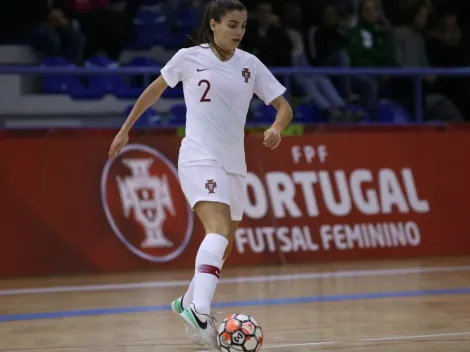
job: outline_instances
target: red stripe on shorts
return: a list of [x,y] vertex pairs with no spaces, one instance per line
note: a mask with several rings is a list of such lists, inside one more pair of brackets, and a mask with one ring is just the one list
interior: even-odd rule
[[220,276],[220,270],[218,267],[210,265],[199,265],[197,268],[197,273],[204,273],[211,274],[217,277],[218,279]]

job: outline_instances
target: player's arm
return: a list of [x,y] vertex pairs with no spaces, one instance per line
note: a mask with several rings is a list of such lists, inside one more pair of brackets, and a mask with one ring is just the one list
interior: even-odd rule
[[289,103],[283,95],[282,95],[272,101],[271,104],[275,107],[277,111],[277,115],[275,120],[271,128],[277,130],[280,134],[288,126],[291,121],[293,117],[293,112],[291,107]]
[[185,68],[185,62],[184,57],[186,50],[181,48],[173,57],[161,70],[161,75],[153,82],[148,86],[138,99],[128,117],[113,141],[109,153],[109,158],[115,158],[127,143],[129,139],[129,132],[136,121],[145,111],[159,99],[167,87],[171,87],[173,88],[180,82],[184,80]]
[[148,86],[140,96],[136,102],[134,106],[127,119],[123,125],[121,129],[122,132],[127,133],[129,132],[134,124],[141,115],[160,98],[163,93],[168,86],[168,85],[161,75]]
[[108,154],[110,159],[115,158],[125,146],[128,142],[129,138],[129,132],[136,121],[155,101],[159,99],[168,85],[161,75],[148,86],[138,99],[128,117],[113,141]]
[[273,124],[269,129],[265,131],[263,144],[268,148],[275,149],[280,145],[281,141],[281,132],[288,126],[291,121],[293,117],[293,112],[291,107],[289,103],[283,95],[282,95],[272,101],[271,103],[277,110],[277,115],[275,120]]

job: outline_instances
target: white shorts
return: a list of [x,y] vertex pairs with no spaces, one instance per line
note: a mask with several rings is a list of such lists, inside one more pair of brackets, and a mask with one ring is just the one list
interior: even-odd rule
[[233,221],[241,221],[245,207],[247,197],[246,184],[246,178],[241,175],[227,173],[216,161],[208,160],[191,162],[178,165],[178,170],[180,182],[184,194],[192,209],[198,201],[207,201],[220,202],[226,204],[230,207],[231,217]]

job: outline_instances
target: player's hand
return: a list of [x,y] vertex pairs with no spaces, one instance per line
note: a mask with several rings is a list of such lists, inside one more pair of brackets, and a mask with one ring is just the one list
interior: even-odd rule
[[275,149],[280,145],[281,141],[281,137],[280,132],[273,128],[270,128],[264,132],[264,140],[263,145],[273,150]]
[[113,159],[116,157],[129,141],[129,137],[127,132],[121,130],[116,136],[113,141],[110,148],[109,153],[108,152],[109,159]]

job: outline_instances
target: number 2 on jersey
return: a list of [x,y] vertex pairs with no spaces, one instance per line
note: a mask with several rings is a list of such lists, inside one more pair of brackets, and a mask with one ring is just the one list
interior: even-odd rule
[[211,99],[206,97],[209,91],[211,86],[209,81],[204,79],[200,81],[199,80],[198,86],[201,86],[203,83],[207,85],[207,86],[200,100],[200,102],[210,102],[211,100]]

